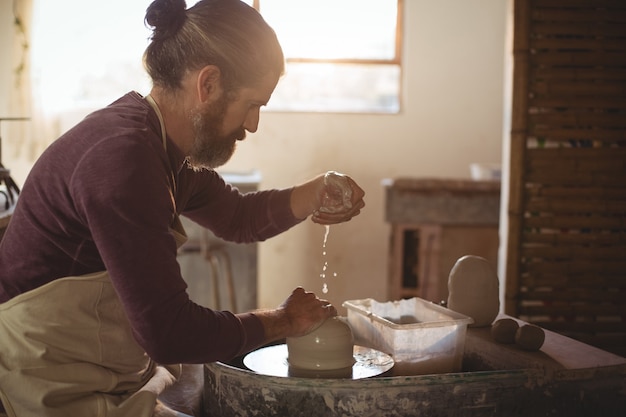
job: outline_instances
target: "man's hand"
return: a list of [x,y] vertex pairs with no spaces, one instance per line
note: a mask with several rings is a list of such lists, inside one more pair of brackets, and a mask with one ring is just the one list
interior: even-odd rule
[[338,315],[335,307],[328,301],[317,297],[314,293],[305,291],[302,287],[298,287],[291,294],[278,308],[272,310],[258,311],[253,313],[259,318],[263,324],[265,332],[265,343],[269,343],[281,339],[288,337],[297,337],[305,335],[319,327],[326,319]]
[[295,337],[302,336],[318,328],[327,318],[338,315],[335,307],[327,300],[318,298],[314,293],[305,291],[302,287],[298,287],[292,293],[278,308],[283,310],[288,320],[291,329],[290,334],[285,337]]
[[365,194],[364,190],[349,176],[332,171],[322,174],[307,182],[294,187],[291,197],[291,205],[292,211],[297,218],[303,219],[312,214],[312,221],[324,225],[329,225],[348,221],[358,214],[365,205],[363,198]]

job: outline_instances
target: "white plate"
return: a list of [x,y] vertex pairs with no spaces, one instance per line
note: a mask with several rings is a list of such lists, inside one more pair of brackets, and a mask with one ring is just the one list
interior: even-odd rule
[[354,354],[355,362],[352,367],[338,370],[319,371],[313,370],[302,370],[291,367],[288,362],[288,352],[286,344],[279,344],[280,345],[267,346],[251,352],[245,356],[243,362],[246,367],[252,371],[263,375],[285,377],[326,378],[340,378],[359,379],[373,377],[384,373],[393,367],[394,362],[391,356],[377,350],[360,346],[354,346]]

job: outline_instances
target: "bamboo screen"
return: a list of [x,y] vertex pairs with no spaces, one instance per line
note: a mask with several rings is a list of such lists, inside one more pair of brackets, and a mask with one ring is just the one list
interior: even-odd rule
[[506,313],[598,347],[626,356],[626,0],[515,0],[513,113],[512,118],[508,249],[506,279]]

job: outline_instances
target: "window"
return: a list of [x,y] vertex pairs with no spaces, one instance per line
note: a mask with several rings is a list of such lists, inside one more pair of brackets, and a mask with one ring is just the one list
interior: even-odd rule
[[[396,113],[400,107],[400,29],[402,0],[244,0],[259,10],[276,31],[287,58],[287,71],[270,100],[267,111],[359,112]],[[141,58],[151,32],[142,25],[148,0],[109,0],[105,2],[90,0],[33,0],[34,5],[32,50],[33,76],[43,107],[59,113],[102,107],[133,88],[145,94],[149,89],[150,83],[143,69]],[[80,18],[65,20],[69,12]],[[189,8],[198,1],[187,0]]]
[[275,30],[285,53],[287,64],[286,74],[280,82],[269,103],[268,110],[289,111],[354,112],[397,113],[400,108],[401,62],[400,58],[401,44],[402,0],[248,0],[248,3],[256,7]]
[[150,91],[150,82],[142,63],[142,55],[148,44],[149,31],[143,23],[148,2],[141,0],[109,0],[105,2],[90,0],[33,0],[33,16],[31,49],[33,81],[37,98],[47,113],[64,114],[98,108],[108,104],[133,89],[145,94]]

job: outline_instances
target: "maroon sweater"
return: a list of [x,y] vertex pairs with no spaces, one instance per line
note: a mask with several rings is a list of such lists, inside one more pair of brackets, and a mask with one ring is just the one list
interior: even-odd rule
[[290,210],[290,190],[273,190],[244,194],[229,185],[214,171],[195,172],[185,165],[183,153],[168,139],[166,152],[163,146],[158,118],[147,102],[138,93],[129,93],[111,105],[90,115],[52,144],[37,161],[23,187],[12,219],[0,246],[0,303],[59,278],[107,270],[128,316],[137,341],[155,361],[162,363],[200,363],[228,359],[252,349],[263,341],[263,328],[255,315],[214,311],[195,304],[189,299],[176,257],[177,249],[169,228],[176,214],[183,214],[226,240],[241,242],[262,241],[299,223]]

